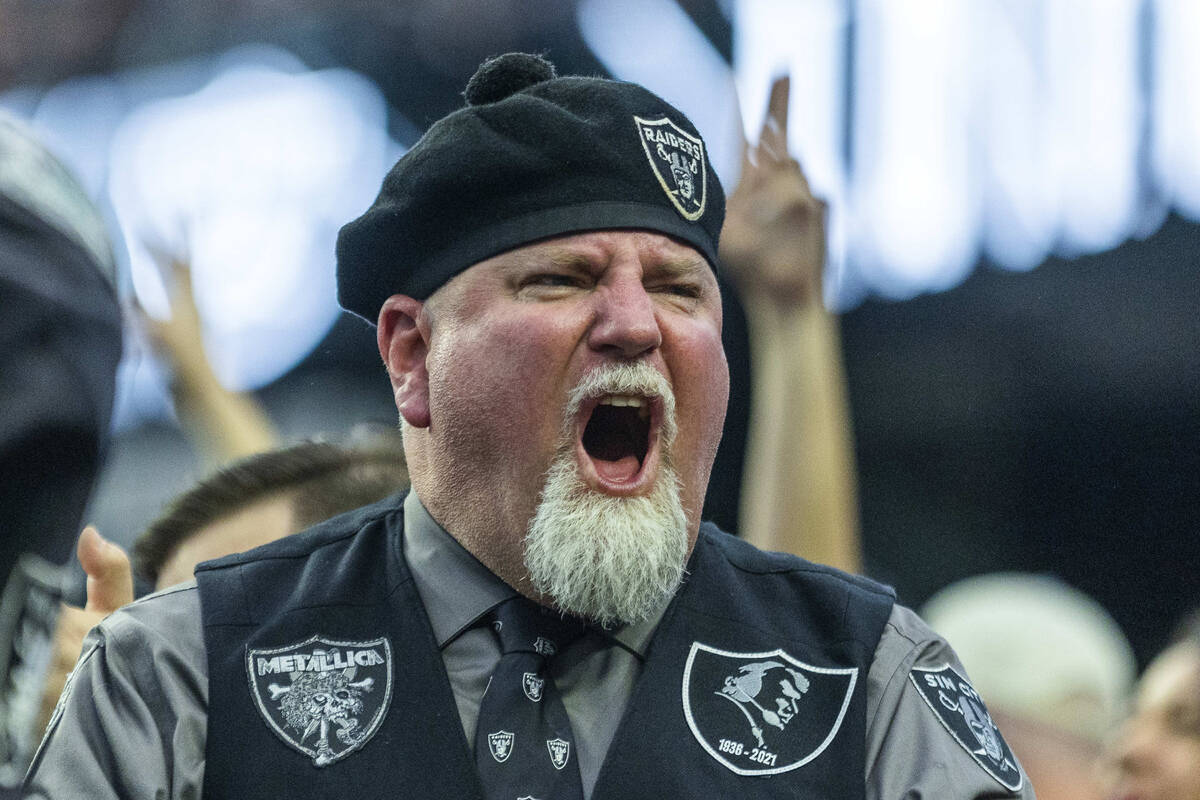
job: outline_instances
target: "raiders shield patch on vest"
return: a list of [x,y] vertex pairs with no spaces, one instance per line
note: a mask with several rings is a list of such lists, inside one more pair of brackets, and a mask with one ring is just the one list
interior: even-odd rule
[[950,666],[946,665],[937,669],[914,668],[910,673],[910,679],[934,714],[952,736],[974,759],[983,769],[1007,789],[1017,792],[1023,784],[1023,778],[1012,752],[992,720],[981,698],[966,679]]
[[635,116],[635,121],[642,146],[654,175],[680,214],[689,221],[696,221],[704,214],[707,183],[703,141],[697,137],[690,135],[665,116],[656,120],[648,120]]
[[847,709],[857,680],[857,668],[824,668],[807,665],[780,649],[754,653],[730,652],[694,642],[687,660],[682,683],[683,708],[690,729],[701,746],[716,760],[739,775],[773,775],[798,768],[818,757],[836,737]]
[[351,754],[363,746],[377,731],[390,705],[393,667],[389,641],[385,637],[368,641],[332,641],[316,635],[306,641],[273,649],[248,649],[247,664],[251,693],[262,716],[268,725],[285,743],[312,758],[315,766],[324,767]]

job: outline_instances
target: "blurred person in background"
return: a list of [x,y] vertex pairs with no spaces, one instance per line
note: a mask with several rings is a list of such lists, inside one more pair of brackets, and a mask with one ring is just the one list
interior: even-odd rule
[[1103,785],[1099,768],[1102,742],[1124,712],[1136,669],[1133,651],[1117,623],[1095,600],[1052,576],[1017,573],[994,573],[963,579],[939,591],[921,608],[921,616],[938,632],[952,641],[973,681],[1037,789],[1040,800],[1103,800]]
[[1152,661],[1139,681],[1132,713],[1117,730],[1108,749],[1106,763],[1109,785],[1108,800],[1200,800],[1200,613],[1198,609],[1186,619],[1173,643]]
[[107,445],[122,338],[114,256],[104,222],[77,179],[18,121],[0,110],[0,588],[0,787],[16,786],[36,740],[28,735],[37,709],[66,564]]

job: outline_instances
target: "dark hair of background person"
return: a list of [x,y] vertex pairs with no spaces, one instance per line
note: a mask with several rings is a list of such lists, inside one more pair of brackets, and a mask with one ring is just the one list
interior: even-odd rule
[[289,495],[298,531],[336,515],[376,501],[407,486],[408,475],[398,434],[361,445],[344,446],[327,442],[309,441],[243,458],[209,476],[171,502],[165,513],[149,525],[133,547],[135,570],[152,584],[157,582],[161,569],[177,547],[200,529],[257,502],[282,494]]

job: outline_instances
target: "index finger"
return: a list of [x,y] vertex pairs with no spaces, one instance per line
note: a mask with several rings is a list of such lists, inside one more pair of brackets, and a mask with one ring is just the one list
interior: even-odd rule
[[787,153],[787,130],[789,106],[790,84],[790,75],[784,74],[773,81],[770,91],[766,116],[762,135],[759,140],[771,139],[770,144],[781,157]]

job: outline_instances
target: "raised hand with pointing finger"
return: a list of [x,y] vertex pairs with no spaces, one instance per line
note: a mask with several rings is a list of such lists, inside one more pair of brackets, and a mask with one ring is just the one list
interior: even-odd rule
[[739,182],[727,201],[726,216],[720,243],[720,254],[723,266],[747,302],[760,299],[788,305],[821,300],[821,282],[826,250],[825,226],[826,204],[812,193],[800,163],[789,154],[787,136],[788,100],[791,79],[785,76],[775,80],[771,88],[767,114],[757,143],[743,142],[742,172]]

